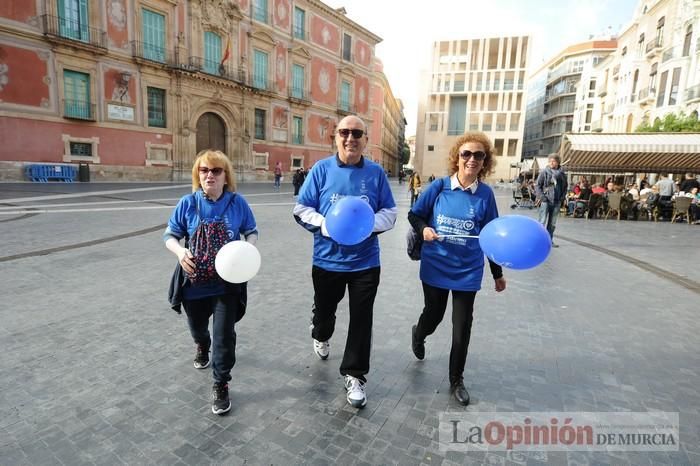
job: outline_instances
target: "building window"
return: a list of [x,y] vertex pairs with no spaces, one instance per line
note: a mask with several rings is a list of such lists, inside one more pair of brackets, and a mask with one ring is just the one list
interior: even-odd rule
[[305,78],[304,67],[297,64],[293,64],[292,69],[292,77],[291,96],[298,99],[304,99]]
[[69,142],[69,147],[70,155],[88,157],[92,157],[92,143],[78,142]]
[[264,23],[268,22],[267,18],[268,14],[268,4],[267,0],[254,0],[253,5],[253,18],[257,21]]
[[669,71],[664,71],[661,75],[659,89],[659,91],[657,95],[657,102],[656,107],[660,107],[664,105],[665,94],[665,90],[668,72]]
[[256,107],[255,112],[255,139],[265,140],[266,118],[266,111],[262,109],[257,109]]
[[670,93],[668,105],[676,105],[677,101],[677,97],[679,85],[680,80],[681,68],[674,68],[672,76]]
[[87,74],[68,70],[64,70],[64,117],[86,120],[94,120],[94,112],[90,97],[90,76]]
[[351,61],[351,59],[352,37],[349,35],[344,33],[343,36],[343,49],[342,54],[343,60],[347,61]]
[[339,105],[340,109],[346,111],[350,111],[350,96],[351,84],[346,81],[342,81],[341,83],[340,96],[340,100]]
[[428,145],[427,148],[428,151],[434,151],[434,145]]
[[291,164],[291,168],[294,170],[301,168],[303,168],[303,164],[304,158],[303,156],[296,156],[292,155]]
[[656,47],[658,47],[662,46],[663,42],[664,29],[665,21],[665,17],[661,17],[657,22],[656,35],[655,41]]
[[100,159],[98,153],[99,139],[98,137],[90,138],[80,138],[71,136],[67,134],[62,134],[62,140],[64,145],[63,162],[74,162],[85,161],[95,163],[100,163]]
[[625,57],[627,53],[627,48],[625,45],[622,49],[621,54],[622,57]]
[[304,143],[303,132],[303,118],[294,115],[292,125],[292,143],[300,145]]
[[645,50],[644,46],[645,38],[645,34],[643,33],[639,35],[638,46],[637,56],[641,57],[644,56]]
[[268,71],[268,53],[258,50],[254,50],[254,59],[253,82],[253,86],[259,89],[267,89]]
[[682,55],[684,57],[689,55],[690,53],[690,49],[692,38],[692,24],[687,27],[687,28],[684,40]]
[[434,114],[430,114],[429,117],[429,131],[434,132],[438,131],[438,127],[439,121],[438,115]]
[[222,41],[220,35],[207,31],[204,34],[204,59],[203,68],[206,73],[217,75],[219,74],[219,67],[222,57]]
[[460,135],[464,133],[466,120],[466,109],[467,97],[452,97],[450,100],[450,105],[448,125],[448,135]]
[[165,19],[164,15],[145,9],[142,9],[142,26],[143,48],[143,57],[146,59],[163,63],[165,62]]
[[293,34],[294,38],[305,40],[305,11],[295,6],[294,11],[294,17]]
[[89,42],[89,27],[88,0],[58,0],[58,12],[59,32],[62,37],[64,37],[85,42]]
[[166,128],[166,123],[165,94],[165,90],[152,87],[147,87],[148,113],[148,126],[155,127]]

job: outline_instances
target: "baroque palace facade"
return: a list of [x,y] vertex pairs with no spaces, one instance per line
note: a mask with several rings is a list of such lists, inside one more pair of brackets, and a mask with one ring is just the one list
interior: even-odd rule
[[20,179],[26,163],[89,164],[93,179],[188,180],[195,154],[206,147],[222,150],[231,158],[239,180],[266,179],[279,161],[286,173],[310,165],[333,151],[332,136],[339,119],[353,113],[366,120],[369,131],[368,156],[389,170],[398,171],[398,141],[402,141],[405,123],[400,102],[394,97],[373,50],[382,39],[347,18],[343,9],[332,9],[318,0],[28,0],[0,2],[0,179]]

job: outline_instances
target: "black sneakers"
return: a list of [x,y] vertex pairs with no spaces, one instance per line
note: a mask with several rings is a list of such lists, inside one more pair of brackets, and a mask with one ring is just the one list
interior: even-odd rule
[[209,354],[209,347],[197,343],[196,353],[194,361],[194,367],[198,369],[203,369],[208,367],[210,363]]
[[424,341],[419,341],[416,335],[417,325],[413,325],[412,330],[412,348],[413,352],[417,359],[423,360],[425,356],[425,348]]
[[212,393],[212,412],[215,414],[222,415],[228,412],[231,408],[231,404],[229,396],[228,385],[229,384],[217,382],[213,384]]

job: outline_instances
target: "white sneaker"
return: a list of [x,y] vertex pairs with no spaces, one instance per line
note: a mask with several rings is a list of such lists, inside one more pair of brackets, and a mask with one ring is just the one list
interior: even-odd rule
[[367,402],[365,391],[365,383],[359,379],[352,376],[346,375],[345,378],[345,388],[347,392],[347,400],[350,405],[356,408],[363,408]]
[[314,352],[321,360],[325,360],[328,358],[330,345],[328,341],[320,341],[313,339]]

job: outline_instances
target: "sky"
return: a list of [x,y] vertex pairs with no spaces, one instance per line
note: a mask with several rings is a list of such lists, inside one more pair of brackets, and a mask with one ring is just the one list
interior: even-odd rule
[[[406,136],[415,134],[420,73],[430,58],[430,47],[433,41],[528,34],[534,38],[529,67],[533,72],[567,46],[588,40],[591,35],[617,34],[630,24],[639,0],[434,0],[424,2],[405,2],[397,0],[321,0],[332,8],[345,7],[349,18],[383,39],[374,51],[384,65],[384,70],[395,96],[403,101],[407,123]],[[426,5],[427,9],[416,7]]]

